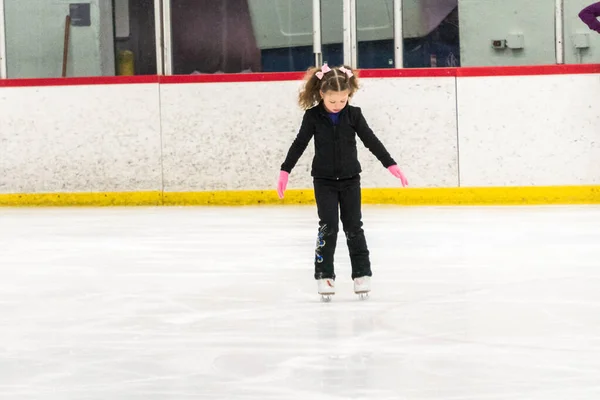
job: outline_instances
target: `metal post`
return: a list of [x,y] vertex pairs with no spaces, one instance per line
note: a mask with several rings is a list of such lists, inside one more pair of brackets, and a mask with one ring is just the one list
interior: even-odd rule
[[352,41],[351,30],[351,0],[343,0],[343,64],[349,65],[351,64],[352,56],[351,45]]
[[172,33],[171,4],[171,0],[163,0],[163,43],[164,71],[164,75],[173,75],[172,64]]
[[322,47],[322,37],[321,14],[321,0],[313,0],[313,6],[312,10],[313,16],[313,50],[315,58],[315,66],[321,66],[323,62]]
[[4,0],[0,0],[0,79],[7,79],[7,71],[6,48],[6,38],[5,15],[5,9]]
[[350,0],[350,34],[351,38],[350,49],[351,59],[350,65],[353,69],[358,67],[357,54],[357,39],[358,41],[357,32],[357,8],[356,4],[357,0]]
[[161,17],[162,13],[162,5],[161,0],[154,0],[155,27],[155,45],[156,55],[157,71],[157,75],[163,75],[163,44],[162,25],[162,21]]
[[395,49],[394,54],[394,62],[395,68],[403,68],[403,13],[402,0],[394,0],[394,11],[393,15],[394,31],[394,45]]
[[564,0],[556,0],[555,7],[555,38],[556,60],[556,64],[564,64]]

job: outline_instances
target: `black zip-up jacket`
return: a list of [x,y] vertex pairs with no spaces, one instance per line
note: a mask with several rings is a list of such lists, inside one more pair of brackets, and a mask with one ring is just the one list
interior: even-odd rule
[[362,172],[361,166],[357,157],[356,134],[364,144],[386,168],[396,163],[368,125],[359,107],[352,106],[348,104],[339,112],[339,122],[337,126],[333,124],[321,100],[318,105],[306,111],[303,118],[300,130],[292,144],[280,169],[290,173],[305,150],[313,136],[315,140],[315,155],[313,159],[311,175],[316,178],[339,179],[350,178]]

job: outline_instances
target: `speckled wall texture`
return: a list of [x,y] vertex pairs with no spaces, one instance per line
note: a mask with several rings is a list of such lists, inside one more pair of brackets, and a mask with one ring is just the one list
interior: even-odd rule
[[[458,187],[458,165],[455,78],[405,78],[363,79],[363,85],[352,104],[360,106],[367,121],[406,175],[410,185],[416,187]],[[391,175],[359,140],[359,156],[363,169],[363,187],[400,187],[399,180]]]
[[[242,189],[274,189],[280,166],[300,126],[303,111],[295,104],[301,81],[282,82],[187,84],[161,84],[161,102],[165,191],[237,190]],[[437,187],[458,186],[455,87],[454,78],[399,78],[395,79],[363,79],[361,88],[352,103],[362,108],[368,123],[406,173],[412,186]],[[362,182],[364,187],[396,187],[400,184],[358,140],[360,160],[364,170]],[[311,188],[310,167],[314,153],[312,140],[306,151],[292,172],[288,188]]]
[[[295,104],[300,83],[295,82],[260,82],[181,84],[161,84],[161,110],[163,141],[164,191],[237,190],[242,189],[272,189],[276,183],[279,168],[284,159],[286,148],[294,138],[302,117],[302,112]],[[310,163],[311,154],[308,148],[305,156],[297,166],[291,186],[306,187],[309,182],[306,176]]]
[[[300,126],[303,112],[296,104],[301,81],[266,82],[168,84],[145,84],[0,88],[0,193],[97,192],[150,191],[185,192],[219,190],[274,190],[280,166]],[[361,107],[369,124],[405,172],[412,187],[575,185],[600,184],[600,103],[596,101],[600,88],[600,81],[597,75],[553,75],[547,76],[458,78],[458,84],[454,77],[362,79],[362,87],[351,103]],[[400,187],[399,183],[358,140],[364,188]],[[289,188],[311,188],[310,166],[314,152],[312,140],[290,177]]]
[[161,190],[160,132],[158,84],[142,84],[138,85],[104,85],[6,88],[0,89],[0,193],[96,192]]
[[458,78],[460,138],[459,142],[461,186],[528,186],[600,184],[600,92],[600,78],[595,75],[565,75]]

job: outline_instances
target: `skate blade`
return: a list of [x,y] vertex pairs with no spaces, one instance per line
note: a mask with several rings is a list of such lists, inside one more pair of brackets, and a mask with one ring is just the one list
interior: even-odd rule
[[365,300],[369,298],[369,291],[358,291],[360,292],[355,292],[358,296],[360,300]]
[[321,301],[324,302],[330,302],[332,298],[333,295],[331,294],[321,294]]

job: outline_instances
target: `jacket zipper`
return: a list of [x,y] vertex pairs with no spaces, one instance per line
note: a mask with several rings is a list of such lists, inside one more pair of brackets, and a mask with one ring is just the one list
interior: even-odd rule
[[337,154],[338,148],[338,137],[337,126],[336,126],[328,115],[323,115],[323,117],[327,119],[327,120],[333,127],[334,150],[333,158],[334,164],[334,175],[336,176],[336,180],[340,180],[339,176],[340,172],[337,163],[338,158]]
[[334,131],[334,173],[336,176],[336,180],[339,180],[339,175],[338,156],[338,152],[339,146],[338,139],[339,139],[336,124],[332,127],[334,128],[333,133]]

